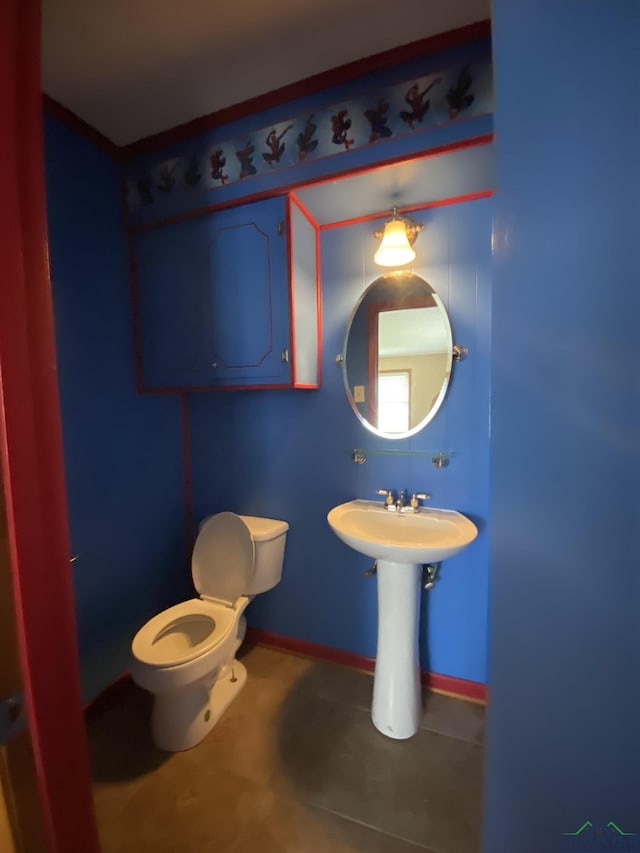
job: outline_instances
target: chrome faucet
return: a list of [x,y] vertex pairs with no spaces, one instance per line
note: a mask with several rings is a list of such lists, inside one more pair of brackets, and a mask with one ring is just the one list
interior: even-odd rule
[[384,509],[391,511],[396,511],[396,505],[393,490],[381,489],[377,489],[376,494],[385,496]]
[[391,512],[408,513],[415,513],[419,511],[420,507],[420,501],[430,499],[430,495],[426,492],[412,493],[411,497],[407,503],[407,490],[401,489],[396,499],[394,490],[382,489],[377,489],[375,494],[385,496],[384,509]]
[[412,495],[408,506],[405,506],[402,511],[414,513],[419,511],[420,507],[420,500],[429,500],[431,496],[425,492],[419,493],[412,493]]

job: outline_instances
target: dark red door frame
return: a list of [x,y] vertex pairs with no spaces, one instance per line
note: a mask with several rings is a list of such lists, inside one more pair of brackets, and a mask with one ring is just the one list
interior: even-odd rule
[[69,562],[66,501],[47,244],[40,71],[40,0],[5,0],[0,5],[0,105],[4,127],[0,139],[0,247],[3,269],[0,284],[0,427],[2,470],[6,494],[9,538],[26,708],[36,765],[40,799],[49,853],[94,852],[99,851],[91,795],[88,754],[81,703],[71,572]]

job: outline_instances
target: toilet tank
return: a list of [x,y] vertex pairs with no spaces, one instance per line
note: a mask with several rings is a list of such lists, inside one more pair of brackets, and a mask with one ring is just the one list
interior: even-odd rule
[[240,517],[245,523],[251,532],[255,546],[255,568],[253,578],[249,588],[244,591],[244,595],[255,595],[266,591],[278,584],[281,579],[287,530],[289,529],[288,523],[280,520],[241,515]]

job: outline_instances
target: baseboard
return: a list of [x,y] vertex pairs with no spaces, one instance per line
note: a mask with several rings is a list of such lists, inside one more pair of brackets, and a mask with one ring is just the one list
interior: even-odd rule
[[[295,638],[288,637],[249,627],[247,631],[246,639],[258,645],[277,649],[311,659],[326,661],[348,667],[371,674],[375,666],[375,659],[370,657]],[[487,685],[480,683],[447,675],[421,671],[421,682],[429,690],[480,704],[487,705]]]
[[[312,642],[280,635],[249,627],[245,640],[261,646],[269,647],[314,660],[321,660],[347,667],[370,674],[375,670],[375,659],[370,657]],[[442,674],[421,671],[421,682],[428,690],[483,705],[487,705],[487,685],[481,683]],[[85,714],[99,709],[103,710],[117,700],[121,691],[129,685],[131,680],[131,673],[127,670],[85,705],[84,710]]]
[[117,702],[122,691],[128,688],[131,681],[131,674],[128,670],[124,672],[92,698],[84,703],[83,710],[85,715],[98,710],[104,710],[108,707]]

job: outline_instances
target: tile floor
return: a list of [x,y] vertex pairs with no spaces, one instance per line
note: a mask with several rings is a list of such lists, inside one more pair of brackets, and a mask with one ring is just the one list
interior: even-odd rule
[[263,647],[249,647],[240,652],[249,674],[247,684],[206,740],[190,751],[168,755],[155,749],[149,735],[150,696],[127,681],[96,702],[87,716],[96,809],[103,853],[355,853],[476,853],[480,848],[484,712],[480,706],[432,693],[426,695],[425,712],[419,733],[408,741],[392,741],[375,730],[370,719],[372,677],[343,667],[312,661]]

